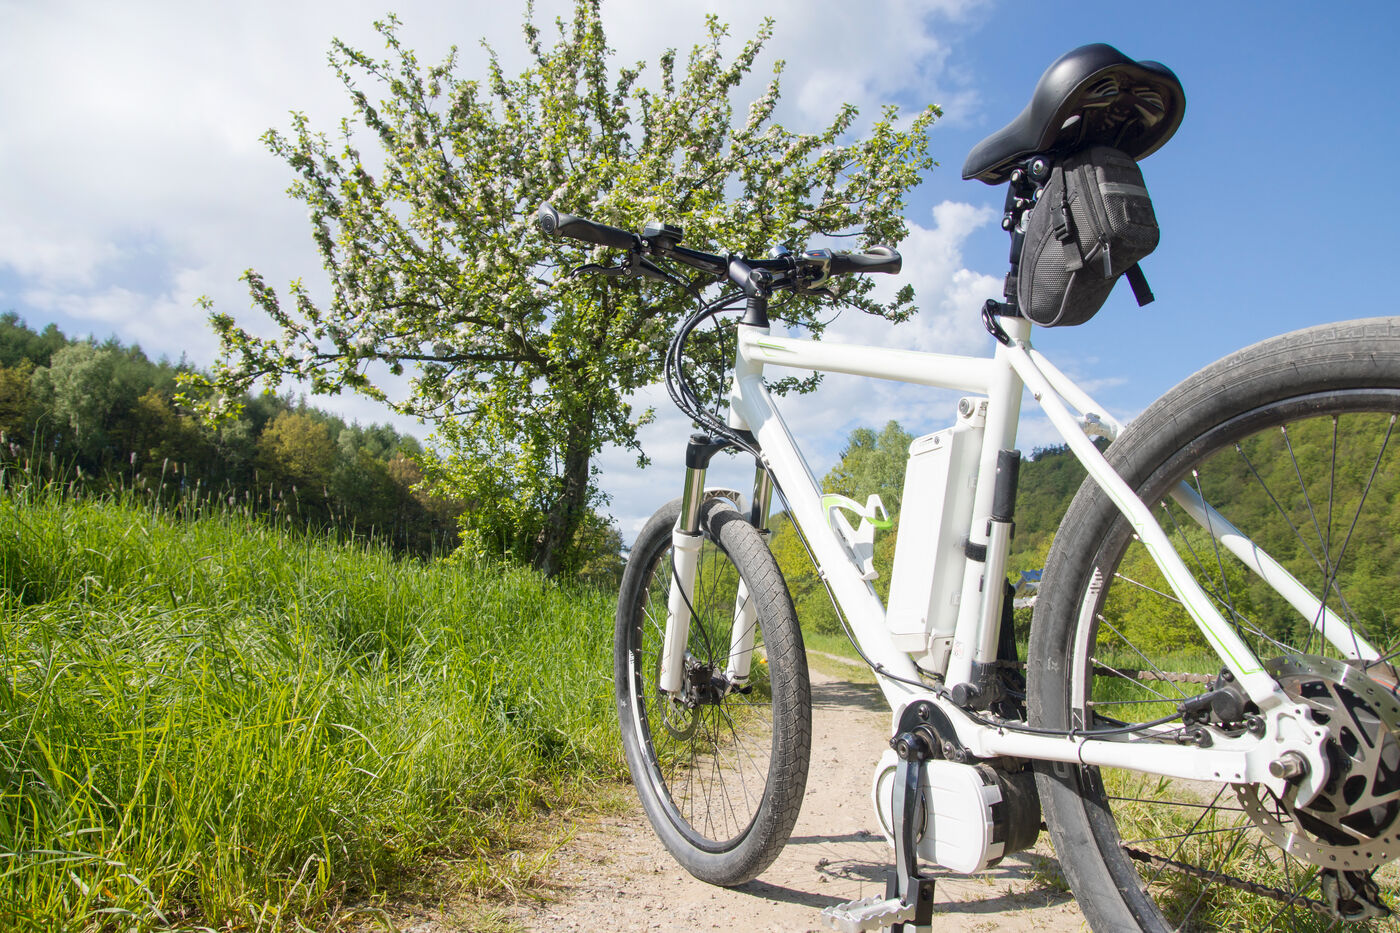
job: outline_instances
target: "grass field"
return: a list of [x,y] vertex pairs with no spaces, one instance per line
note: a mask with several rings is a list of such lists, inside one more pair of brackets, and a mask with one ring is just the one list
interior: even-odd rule
[[384,552],[285,533],[229,512],[180,523],[133,500],[74,501],[59,490],[27,487],[12,484],[0,500],[0,908],[4,927],[17,929],[326,928],[350,918],[349,908],[421,889],[425,865],[451,864],[462,884],[488,884],[513,838],[547,806],[566,801],[622,774],[609,682],[613,595],[557,586],[524,569],[396,560]]

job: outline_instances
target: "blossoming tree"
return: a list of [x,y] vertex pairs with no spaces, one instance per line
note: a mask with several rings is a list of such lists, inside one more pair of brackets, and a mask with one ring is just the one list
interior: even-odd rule
[[[257,336],[227,313],[210,313],[224,351],[213,380],[232,398],[258,381],[301,380],[319,394],[354,389],[437,425],[438,457],[429,474],[448,494],[477,503],[466,540],[531,561],[547,571],[571,570],[599,499],[592,459],[610,442],[640,451],[636,431],[650,416],[628,401],[638,389],[658,381],[669,331],[694,299],[656,284],[564,275],[590,256],[574,242],[543,237],[530,222],[541,202],[632,230],[651,217],[684,226],[687,245],[755,254],[818,237],[850,236],[854,247],[902,240],[904,196],[928,167],[927,130],[938,111],[931,106],[903,123],[893,105],[855,139],[856,109],[841,105],[821,132],[792,133],[773,122],[782,65],[737,121],[733,104],[772,30],[768,21],[726,61],[727,29],[714,19],[683,61],[667,50],[654,65],[611,69],[598,0],[577,0],[571,21],[559,21],[557,39],[547,46],[527,12],[528,69],[511,78],[487,47],[484,79],[462,78],[456,53],[425,70],[401,43],[395,18],[376,25],[389,50],[385,61],[335,41],[330,59],[354,106],[335,141],[296,115],[289,134],[270,130],[264,141],[297,175],[289,194],[304,203],[330,285],[323,301],[298,279],[283,298],[253,269],[244,274],[255,304],[276,323],[276,336]],[[869,282],[855,282],[840,299],[847,305],[898,320],[912,312],[910,290],[883,304],[872,299]],[[832,312],[805,299],[784,305],[781,316],[816,328]],[[389,392],[383,375],[410,375],[408,392]]]

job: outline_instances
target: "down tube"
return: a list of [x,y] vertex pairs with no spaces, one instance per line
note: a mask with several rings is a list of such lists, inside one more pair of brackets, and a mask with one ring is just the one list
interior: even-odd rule
[[[890,674],[917,682],[917,672],[908,655],[894,647],[885,623],[884,608],[870,583],[863,580],[830,527],[822,508],[816,482],[775,409],[759,375],[754,374],[740,379],[730,402],[757,437],[764,458],[817,559],[817,563],[836,596],[862,652]],[[922,689],[881,676],[878,683],[892,707],[897,708]]]

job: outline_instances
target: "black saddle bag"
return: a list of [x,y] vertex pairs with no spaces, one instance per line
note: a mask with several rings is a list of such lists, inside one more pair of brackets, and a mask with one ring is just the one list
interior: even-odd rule
[[1160,230],[1139,166],[1130,156],[1110,147],[1095,147],[1070,155],[1054,168],[1048,182],[1028,217],[1015,282],[1016,300],[1022,314],[1035,323],[1045,326],[1075,325],[1089,320],[1102,306],[1119,277],[1127,273],[1140,305],[1153,300],[1137,263],[1156,248]]

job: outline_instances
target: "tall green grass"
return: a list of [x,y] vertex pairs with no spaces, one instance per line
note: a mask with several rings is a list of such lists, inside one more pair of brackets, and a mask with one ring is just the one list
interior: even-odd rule
[[448,856],[484,873],[537,806],[621,770],[610,688],[611,595],[554,585],[521,568],[398,561],[385,552],[288,534],[232,512],[183,523],[132,499],[81,500],[12,482],[0,506],[0,924],[20,929],[156,929],[169,926],[273,928],[330,919],[337,908],[409,889],[429,856]]

